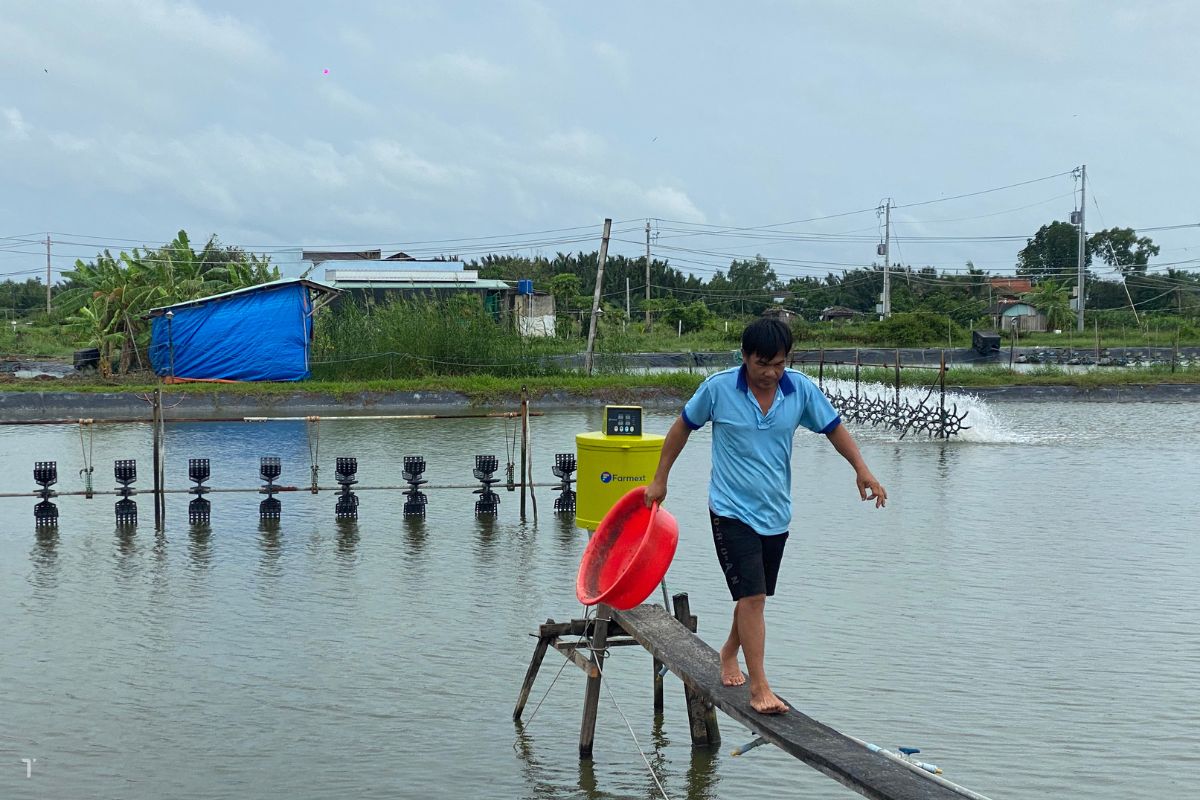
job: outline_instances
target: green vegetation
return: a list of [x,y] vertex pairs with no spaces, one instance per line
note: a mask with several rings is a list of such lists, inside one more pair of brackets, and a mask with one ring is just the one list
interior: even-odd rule
[[348,380],[383,379],[404,376],[491,374],[497,376],[534,376],[561,372],[551,357],[567,351],[560,340],[519,336],[511,326],[498,325],[486,311],[479,295],[461,294],[445,300],[402,300],[368,308],[353,302],[340,302],[335,310],[317,319],[311,369],[314,380]]
[[[524,386],[534,400],[550,396],[597,397],[616,402],[664,396],[686,398],[704,377],[699,373],[671,373],[650,375],[607,374],[588,378],[575,374],[504,378],[486,375],[446,376],[385,380],[306,381],[302,383],[180,384],[167,388],[172,395],[195,396],[215,395],[264,397],[315,394],[351,400],[366,393],[410,392],[447,392],[461,394],[476,404],[512,402]],[[1200,366],[1181,368],[1172,373],[1169,367],[1099,369],[1087,372],[1069,372],[1047,365],[1030,372],[1016,373],[1004,368],[951,369],[947,377],[947,386],[970,388],[1017,385],[1040,386],[1066,386],[1089,389],[1111,386],[1133,386],[1167,384],[1192,384],[1200,382]],[[73,377],[48,383],[31,380],[0,383],[4,391],[132,392],[139,393],[154,390],[154,383],[129,377],[108,379]],[[901,373],[902,386],[928,386],[936,380],[936,370],[904,369]],[[894,385],[895,373],[891,368],[864,368],[859,375],[862,382]],[[853,368],[825,367],[824,378],[853,380]],[[816,377],[816,365],[807,365],[806,372]]]
[[99,370],[103,376],[116,371],[125,374],[136,364],[144,369],[148,365],[145,353],[149,343],[149,323],[142,317],[151,309],[277,279],[279,270],[269,266],[268,259],[246,254],[237,248],[220,246],[213,236],[199,254],[191,248],[186,232],[180,231],[175,240],[159,248],[140,252],[136,248],[115,258],[106,250],[92,262],[77,261],[74,269],[63,274],[69,281],[57,298],[59,321],[66,324],[77,344],[94,347],[100,351]]
[[45,314],[43,310],[25,318],[0,321],[0,354],[11,354],[19,356],[39,356],[53,358],[69,358],[72,352],[78,345],[73,334],[64,331],[62,324],[55,324],[48,320]]
[[[970,348],[972,330],[992,328],[997,298],[1017,299],[1003,283],[968,262],[966,272],[893,265],[891,318],[879,322],[873,310],[884,281],[880,265],[781,280],[766,257],[735,258],[705,280],[657,259],[649,264],[651,296],[646,298],[646,259],[614,255],[606,262],[594,371],[602,375],[626,373],[629,352],[737,352],[743,325],[765,311],[776,310],[790,320],[799,350],[838,348]],[[530,279],[557,299],[556,337],[519,337],[510,319],[494,317],[476,295],[407,298],[378,303],[348,293],[317,316],[311,362],[314,388],[323,381],[358,382],[457,377],[569,381],[574,373],[563,357],[584,351],[599,258],[595,252],[539,257],[491,255],[467,264],[485,278]],[[125,375],[146,381],[149,326],[144,316],[150,309],[276,279],[280,273],[264,259],[210,239],[197,253],[182,230],[168,245],[114,256],[105,250],[90,262],[78,261],[55,292],[53,315],[45,314],[43,285],[35,280],[0,282],[0,301],[8,300],[7,320],[0,327],[0,354],[63,358],[82,346],[99,348],[101,378]],[[1042,226],[1017,255],[1017,272],[1035,281],[1019,298],[1039,309],[1059,334],[1000,331],[1004,345],[1077,350],[1200,345],[1200,272],[1170,269],[1151,272],[1148,263],[1159,247],[1129,228],[1111,228],[1089,236],[1085,254],[1118,271],[1122,280],[1104,281],[1089,273],[1085,332],[1076,331],[1071,298],[1079,233],[1071,224],[1057,221]],[[1134,372],[1098,371],[1089,380],[1121,381]],[[1032,382],[1031,375],[1002,372],[1004,382]],[[840,308],[833,321],[823,312]]]

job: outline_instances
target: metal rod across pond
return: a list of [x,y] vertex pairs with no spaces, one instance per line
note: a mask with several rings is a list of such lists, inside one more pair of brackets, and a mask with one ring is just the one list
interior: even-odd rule
[[[260,493],[263,487],[206,487],[210,493]],[[355,491],[404,491],[411,488],[407,483],[397,485],[355,486]],[[478,483],[462,484],[423,485],[421,489],[460,490],[478,488]],[[281,493],[307,492],[311,494],[311,486],[286,486],[278,485],[273,487],[273,491]],[[0,498],[27,498],[40,496],[37,490],[19,492],[0,492]],[[88,496],[88,491],[56,491],[54,495],[60,497],[73,496]],[[561,488],[561,483],[531,483],[523,485],[535,488],[546,488],[557,489]],[[165,494],[186,494],[191,492],[191,488],[165,488],[160,491]],[[93,490],[90,495],[120,495],[121,491]],[[318,491],[341,491],[339,486],[320,486]],[[129,494],[153,494],[153,489],[139,490],[133,489]],[[518,488],[523,484],[517,483]]]
[[[169,423],[221,422],[226,423],[232,422],[333,421],[425,420],[444,419],[516,418],[521,416],[521,412],[494,412],[475,414],[407,414],[385,415],[330,415],[255,417],[164,417],[163,422]],[[0,425],[52,425],[131,424],[136,423],[145,424],[150,421],[143,417],[124,417],[122,418],[72,418],[29,420],[0,420]],[[543,416],[544,412],[528,411],[528,416]]]

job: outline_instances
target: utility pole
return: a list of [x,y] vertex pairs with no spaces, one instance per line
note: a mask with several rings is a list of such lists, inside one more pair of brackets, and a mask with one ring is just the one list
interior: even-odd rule
[[626,279],[626,316],[628,320],[631,315],[631,296],[630,279],[628,276]]
[[51,312],[51,239],[48,233],[46,240],[46,310],[48,317]]
[[644,323],[647,333],[650,329],[651,324],[649,303],[651,295],[651,285],[650,266],[651,260],[650,239],[651,231],[649,218],[645,225],[646,245],[645,286],[645,298],[646,302]]
[[885,233],[884,242],[877,249],[877,254],[884,256],[884,267],[883,286],[879,308],[881,315],[880,319],[886,319],[891,315],[890,266],[890,210],[892,206],[892,200],[889,196],[885,201]]
[[585,374],[589,376],[592,374],[594,344],[596,333],[605,264],[611,229],[611,218],[605,218],[602,239],[599,255],[597,275],[589,326],[589,331],[584,362]]
[[1085,277],[1085,258],[1086,248],[1085,215],[1086,165],[1080,165],[1080,207],[1078,221],[1079,228],[1078,237],[1077,272],[1077,328],[1081,333],[1084,329]]

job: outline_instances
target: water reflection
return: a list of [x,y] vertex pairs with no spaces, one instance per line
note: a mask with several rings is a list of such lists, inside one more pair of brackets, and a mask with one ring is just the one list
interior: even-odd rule
[[404,516],[403,522],[404,539],[407,546],[407,553],[413,556],[420,555],[427,543],[428,531],[425,518],[421,516]]
[[490,563],[494,560],[496,543],[498,538],[497,533],[497,516],[476,516],[477,545],[475,550],[481,561]]
[[189,541],[188,548],[189,560],[192,565],[201,569],[207,569],[210,564],[212,553],[211,545],[212,529],[208,522],[194,522],[189,527]]
[[35,532],[35,540],[30,552],[30,557],[33,567],[33,583],[40,588],[53,588],[57,585],[59,572],[59,560],[58,556],[59,534],[57,527],[38,527]]
[[336,537],[337,549],[339,556],[348,557],[352,560],[360,540],[360,534],[358,520],[354,518],[337,518],[336,523],[337,533]]
[[579,763],[578,784],[585,798],[592,800],[606,797],[606,794],[600,791],[598,786],[593,759],[580,759]]
[[573,514],[556,514],[554,521],[554,526],[558,543],[564,550],[573,551],[576,543],[582,531],[575,526],[575,518]]
[[[532,740],[522,722],[516,721],[514,725],[516,731],[513,749],[522,765],[522,771],[530,789],[528,796],[536,798],[559,798],[564,796],[564,787],[557,782],[569,780],[569,772],[544,764],[537,758]],[[720,746],[692,746],[690,760],[684,778],[684,799],[689,800],[714,800],[719,797],[720,776],[718,770]],[[603,785],[604,778],[613,779],[613,772],[609,766],[603,766],[598,776],[595,760],[580,758],[575,776],[580,796],[592,800],[604,800],[608,798],[634,796],[625,791],[606,790]],[[672,783],[667,749],[671,744],[663,726],[663,714],[656,714],[650,738],[651,749],[646,754],[655,775],[665,788]],[[643,792],[646,798],[661,798],[663,794],[655,780],[640,762],[637,774],[644,776]],[[681,796],[669,787],[666,792],[672,797]],[[622,779],[630,777],[622,771]]]
[[938,457],[936,463],[936,469],[938,478],[942,481],[948,480],[954,465],[958,460],[960,456],[957,448],[949,445],[949,443],[943,442],[938,445]]
[[261,553],[260,564],[260,572],[264,574],[276,575],[280,574],[279,564],[281,552],[280,522],[278,518],[261,518],[258,525],[259,537],[258,542]]
[[167,556],[167,537],[164,529],[156,529],[154,535],[155,544],[152,550],[156,560],[160,565],[164,564]]
[[718,788],[720,777],[717,768],[719,761],[719,746],[710,747],[693,747],[689,766],[686,777],[686,797],[690,800],[712,800],[719,797]]
[[135,525],[129,524],[118,524],[114,530],[118,554],[124,558],[120,559],[123,561],[136,553],[137,533],[137,529]]

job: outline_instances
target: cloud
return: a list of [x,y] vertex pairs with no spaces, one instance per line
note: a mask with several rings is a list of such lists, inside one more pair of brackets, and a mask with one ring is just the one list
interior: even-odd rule
[[70,153],[78,153],[86,151],[95,146],[95,141],[91,139],[74,135],[66,132],[55,132],[49,135],[49,141],[56,149]]
[[462,178],[470,175],[470,170],[456,166],[437,164],[420,157],[399,142],[392,140],[376,139],[365,143],[364,154],[372,167],[385,177],[398,180],[406,184],[416,183],[422,186],[446,188],[455,184]]
[[192,47],[199,46],[233,59],[255,61],[272,59],[273,55],[263,35],[228,14],[208,14],[189,2],[174,3],[163,0],[137,0],[123,4],[149,31],[152,36],[176,40]]
[[597,157],[603,154],[607,147],[605,140],[600,135],[578,128],[569,131],[553,133],[545,137],[540,141],[538,146],[548,153],[582,159],[588,159]]
[[482,57],[461,52],[438,55],[418,67],[418,73],[429,79],[442,83],[452,84],[459,88],[463,88],[463,84],[484,88],[494,87],[508,80],[509,70]]
[[629,57],[625,52],[608,42],[601,41],[594,44],[592,48],[593,52],[618,80],[624,86],[631,84],[632,72],[629,61]]
[[7,128],[6,132],[7,138],[11,138],[19,141],[28,139],[30,127],[25,121],[20,111],[15,108],[7,107],[3,109],[3,116],[7,124]]
[[552,167],[537,162],[530,164],[511,164],[507,166],[514,176],[509,189],[519,198],[542,197],[541,214],[556,208],[573,207],[580,208],[580,215],[590,214],[594,216],[615,215],[638,217],[661,217],[691,222],[706,222],[706,217],[683,189],[666,185],[646,186],[630,177],[565,167]]
[[319,80],[318,87],[316,91],[317,95],[336,110],[345,111],[365,117],[370,117],[376,114],[377,109],[370,103],[343,88],[329,76],[317,76]]
[[[949,42],[973,50],[979,58],[987,50],[995,50],[1046,63],[1061,63],[1076,46],[1072,40],[1079,36],[1077,26],[1071,26],[1070,21],[1075,12],[1063,5],[1030,2],[1001,5],[975,3],[966,5],[956,0],[913,0],[904,8],[925,20],[921,27]],[[1036,17],[1039,23],[1029,24]]]
[[702,223],[706,221],[704,213],[697,207],[686,193],[673,187],[657,186],[644,191],[644,202],[651,211],[646,216],[657,216],[689,222]]

